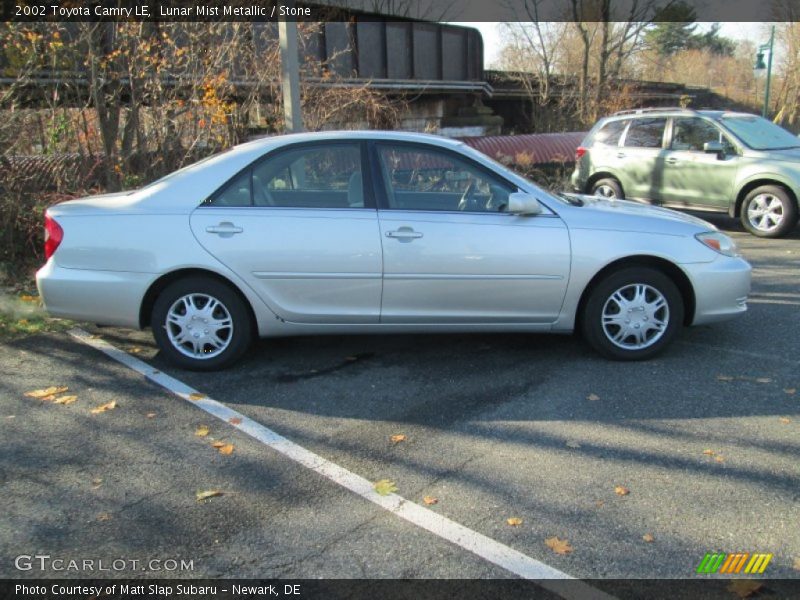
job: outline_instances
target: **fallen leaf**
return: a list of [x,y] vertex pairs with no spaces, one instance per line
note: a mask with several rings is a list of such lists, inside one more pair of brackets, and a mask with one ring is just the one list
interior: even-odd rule
[[384,479],[376,482],[373,486],[376,492],[380,495],[385,496],[397,491],[397,488],[394,482],[388,479]]
[[762,378],[756,378],[756,382],[761,383],[771,383],[773,379],[765,377],[760,377]]
[[715,461],[719,463],[723,463],[725,460],[724,456],[720,455],[716,455],[714,458]]
[[763,587],[762,583],[756,581],[740,579],[737,579],[730,584],[727,588],[727,590],[732,592],[740,598],[748,598],[754,594]]
[[781,417],[780,416],[779,421],[784,424],[788,424],[792,421],[787,417]]
[[132,353],[136,354],[141,353],[142,349],[139,347],[134,346],[134,347],[129,348],[129,352]]
[[217,448],[222,448],[225,444],[224,442],[220,441],[216,441],[212,443],[212,447]]
[[29,323],[28,319],[22,318],[24,319],[19,319],[17,322],[17,324],[22,326],[26,325],[30,324]]
[[703,451],[703,453],[704,455],[713,456],[715,455],[715,451],[711,449],[707,449]]
[[796,392],[796,388],[786,388],[783,390],[786,394],[790,395],[794,395]]
[[794,558],[793,561],[793,569],[799,571],[800,571],[800,558]]
[[593,393],[590,393],[586,398],[587,400],[592,401],[596,401],[600,399],[601,398],[597,395]]
[[88,339],[98,339],[102,338],[102,335],[97,334],[93,334],[88,336]]
[[9,415],[5,417],[5,418],[9,420],[14,419],[17,417],[14,415]]
[[544,543],[556,553],[563,555],[573,552],[573,547],[569,544],[568,540],[562,540],[557,537],[546,538]]
[[515,527],[520,525],[523,523],[523,519],[522,519],[518,517],[507,518],[507,524],[511,526],[515,526]]
[[424,504],[427,505],[434,505],[438,503],[438,498],[430,496],[425,496],[423,499]]
[[90,410],[91,414],[97,414],[105,412],[114,409],[117,405],[116,401],[112,401],[103,405],[102,405]]
[[721,374],[716,376],[717,381],[732,381],[734,378],[731,376],[725,375],[721,375]]
[[225,455],[229,455],[233,453],[234,449],[234,445],[232,444],[226,444],[219,448],[219,450],[220,454]]
[[602,500],[597,500],[595,503],[596,507],[600,508],[604,506],[604,501]]
[[24,294],[20,296],[20,300],[24,302],[36,302],[40,299],[38,298],[40,297],[31,295]]
[[572,441],[567,441],[566,444],[567,447],[575,449],[580,448],[581,446],[578,442]]
[[649,533],[642,535],[643,542],[644,541],[648,543],[652,543],[656,540],[655,539],[653,535]]
[[219,490],[210,490],[206,491],[196,492],[196,497],[198,502],[211,498],[224,495],[224,492]]
[[98,488],[102,485],[103,479],[101,478],[96,478],[91,481],[93,489],[97,489]]
[[146,417],[149,418],[153,418],[157,416],[157,413],[153,412],[149,413],[147,413]]
[[66,396],[61,396],[53,401],[55,405],[56,404],[60,404],[67,405],[73,403],[77,401],[77,395],[64,395]]
[[189,399],[195,401],[200,400],[206,397],[206,395],[202,393],[196,392],[189,394]]
[[69,388],[66,386],[53,386],[43,389],[35,390],[23,393],[25,396],[40,399],[44,399],[49,397],[53,397],[58,394],[68,391]]
[[627,488],[623,486],[616,486],[615,489],[615,493],[620,496],[625,496],[629,494],[630,490]]
[[206,425],[201,425],[196,429],[195,434],[196,436],[203,437],[207,436],[210,432],[210,428]]
[[98,515],[97,520],[100,521],[107,521],[111,519],[111,515],[108,513],[102,513]]
[[228,421],[229,423],[233,425],[237,425],[241,424],[242,420],[241,418],[237,417],[231,417]]
[[390,437],[391,442],[396,444],[404,441],[408,438],[403,434],[395,434]]

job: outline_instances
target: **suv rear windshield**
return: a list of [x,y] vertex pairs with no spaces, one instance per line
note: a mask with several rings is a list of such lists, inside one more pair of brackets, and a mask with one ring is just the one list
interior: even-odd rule
[[721,123],[736,135],[749,147],[756,150],[779,150],[800,147],[800,139],[781,127],[761,117],[753,116],[722,116]]

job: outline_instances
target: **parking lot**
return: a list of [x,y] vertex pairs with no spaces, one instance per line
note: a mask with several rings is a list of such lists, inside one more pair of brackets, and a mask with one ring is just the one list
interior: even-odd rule
[[[665,355],[644,363],[613,363],[600,358],[577,337],[512,335],[430,335],[322,337],[263,340],[232,370],[211,374],[179,371],[161,360],[149,333],[85,326],[92,338],[109,344],[368,482],[393,481],[399,496],[464,527],[478,540],[487,538],[557,570],[580,578],[691,578],[706,552],[761,552],[775,554],[764,576],[797,579],[800,554],[800,355],[800,231],[783,240],[762,240],[743,233],[737,222],[721,217],[712,220],[735,238],[755,270],[747,315],[729,322],[684,330]],[[242,431],[237,419],[219,419],[67,333],[51,333],[5,342],[0,353],[0,491],[6,517],[0,521],[0,573],[3,577],[90,576],[99,573],[15,568],[14,557],[42,553],[66,559],[189,560],[193,566],[177,573],[149,568],[146,576],[329,578],[507,578],[516,574],[469,551],[469,539],[456,544],[372,501]],[[65,385],[78,400],[65,406],[24,396],[25,391]],[[568,541],[571,551],[557,552],[546,543],[554,537]],[[142,576],[127,567],[102,576]],[[116,406],[94,415],[90,410],[114,401]],[[224,493],[198,502],[203,490]]]

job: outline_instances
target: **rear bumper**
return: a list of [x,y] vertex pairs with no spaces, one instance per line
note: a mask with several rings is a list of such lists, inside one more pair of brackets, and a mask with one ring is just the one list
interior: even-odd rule
[[695,292],[695,313],[691,325],[697,325],[730,319],[746,311],[747,307],[746,301],[751,289],[751,265],[742,258],[721,256],[709,263],[686,264],[681,265],[690,279]]
[[111,325],[139,329],[140,325],[139,313],[143,297],[154,277],[154,274],[142,273],[75,269],[59,267],[51,258],[36,274],[37,287],[46,311],[52,316],[92,322],[103,325]]

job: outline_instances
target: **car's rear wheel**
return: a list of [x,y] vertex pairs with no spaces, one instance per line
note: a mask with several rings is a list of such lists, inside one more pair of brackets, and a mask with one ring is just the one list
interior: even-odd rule
[[681,294],[674,282],[661,271],[645,267],[630,267],[614,272],[601,281],[591,291],[585,303],[581,321],[584,337],[593,348],[605,357],[617,360],[641,360],[651,358],[664,350],[671,342],[683,321],[684,309]]
[[591,195],[606,198],[624,199],[624,194],[621,185],[616,179],[610,178],[603,178],[594,183],[591,188]]
[[193,370],[215,370],[229,366],[241,357],[247,349],[252,339],[252,324],[246,305],[236,292],[224,283],[209,277],[195,276],[176,281],[166,287],[159,295],[154,304],[151,321],[155,340],[167,359],[180,367]]
[[788,233],[796,224],[798,217],[797,205],[784,189],[777,186],[768,185],[756,188],[747,195],[742,205],[740,218],[745,229],[752,234],[759,237],[772,238],[782,237]]

